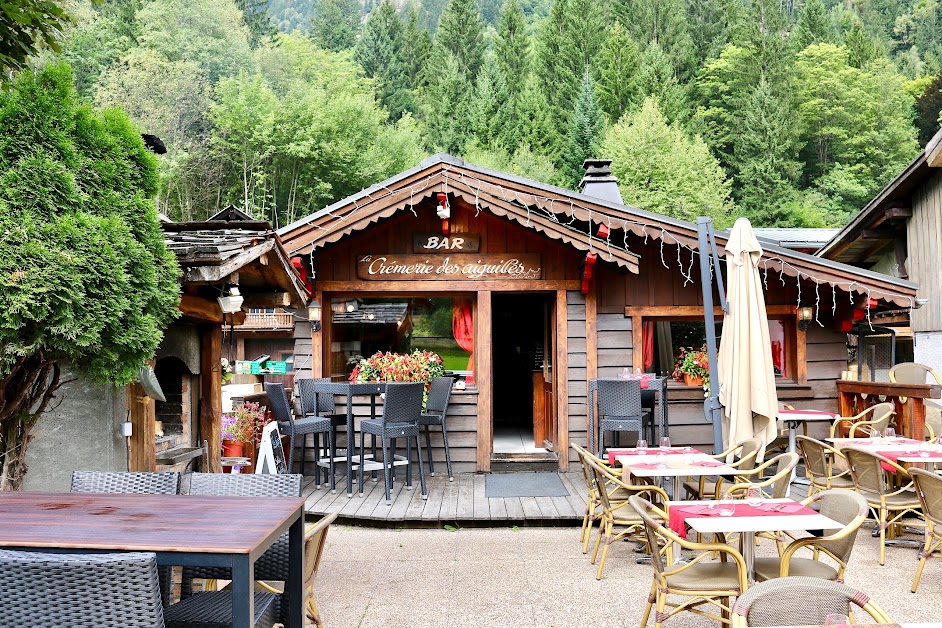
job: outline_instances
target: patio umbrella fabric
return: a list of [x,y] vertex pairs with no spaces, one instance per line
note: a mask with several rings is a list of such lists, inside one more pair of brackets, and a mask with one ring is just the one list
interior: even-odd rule
[[720,381],[719,398],[724,407],[723,426],[724,443],[727,447],[746,438],[757,437],[767,444],[777,436],[776,420],[778,408],[767,316],[762,284],[757,267],[763,252],[748,220],[740,217],[731,231],[725,250],[727,265],[727,299],[730,309],[724,320],[718,356],[718,373]]

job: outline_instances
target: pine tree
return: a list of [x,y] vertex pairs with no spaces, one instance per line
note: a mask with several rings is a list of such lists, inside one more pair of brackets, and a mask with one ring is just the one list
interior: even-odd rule
[[740,0],[686,0],[687,27],[691,38],[693,47],[694,65],[700,67],[709,60],[718,57],[725,45],[740,38],[743,27],[743,8]]
[[542,81],[532,72],[528,77],[520,97],[516,103],[512,123],[507,125],[509,138],[504,141],[509,150],[514,146],[527,146],[540,155],[548,157],[555,161],[557,156],[561,151],[561,138],[548,100],[542,87]]
[[830,41],[828,22],[824,6],[820,0],[809,0],[802,9],[793,36],[797,44],[797,48],[801,50],[812,44]]
[[435,38],[436,44],[453,57],[458,66],[458,70],[472,85],[475,80],[483,62],[485,47],[483,39],[483,25],[475,0],[450,0],[439,22]]
[[424,92],[424,115],[430,148],[460,155],[468,142],[470,130],[468,107],[472,99],[467,78],[460,62],[451,53],[436,42],[433,48],[430,65],[436,69],[427,73],[428,85]]
[[509,101],[506,86],[494,55],[488,55],[477,78],[473,98],[469,106],[469,119],[473,132],[473,137],[478,146],[489,149],[501,148],[504,130],[509,123],[509,110],[513,105]]
[[581,76],[585,69],[580,53],[571,36],[569,28],[570,23],[569,0],[553,0],[549,14],[542,24],[537,43],[537,57],[536,72],[540,79],[542,90],[550,104],[550,115],[558,128],[566,128],[571,110],[578,94]]
[[748,0],[745,39],[745,47],[753,53],[752,58],[756,66],[756,77],[764,78],[774,87],[784,84],[789,69],[790,59],[790,44],[788,40],[788,22],[780,0]]
[[685,87],[679,83],[670,60],[657,43],[652,41],[643,52],[638,63],[638,69],[630,83],[632,107],[637,108],[649,97],[653,97],[658,104],[659,114],[666,116],[669,122],[674,122],[686,116],[687,102]]
[[568,23],[567,35],[578,52],[578,71],[577,76],[581,76],[585,67],[593,68],[596,62],[598,53],[605,41],[608,28],[612,20],[606,3],[595,0],[569,0],[567,7]]
[[390,0],[385,0],[370,15],[364,27],[363,32],[354,50],[354,57],[363,69],[366,76],[377,79],[377,95],[380,101],[394,119],[401,117],[402,113],[411,107],[411,99],[406,72],[401,59],[402,39],[402,26],[397,13]]
[[655,42],[671,62],[676,73],[685,78],[694,68],[694,45],[689,33],[684,0],[617,0],[615,10],[620,21],[633,38],[640,43],[642,47]]
[[577,102],[569,125],[564,153],[561,157],[563,174],[569,187],[576,188],[583,175],[583,162],[587,159],[598,157],[598,150],[603,136],[604,122],[596,96],[590,73],[587,69],[583,75]]
[[432,39],[430,33],[419,24],[418,12],[411,5],[408,14],[404,22],[403,29],[402,44],[400,48],[400,57],[408,87],[415,93],[425,85],[425,69],[432,47]]
[[848,59],[848,63],[852,66],[858,68],[863,68],[872,60],[877,57],[878,52],[871,39],[864,30],[864,26],[860,19],[854,19],[850,29],[845,35],[844,44],[847,49]]
[[318,0],[315,5],[310,27],[310,38],[319,46],[327,50],[340,51],[354,47],[360,25],[360,9],[357,0]]
[[596,84],[599,104],[612,123],[620,119],[630,106],[632,93],[631,86],[638,68],[639,52],[637,45],[617,21],[609,30],[607,39],[599,53],[595,74],[597,78]]
[[506,0],[502,9],[498,26],[498,32],[495,44],[495,54],[509,94],[513,97],[517,96],[523,91],[529,68],[529,43],[526,31],[526,21],[522,10],[517,0]]
[[264,40],[271,37],[277,33],[275,26],[267,10],[268,0],[235,0],[236,6],[242,11],[244,22],[249,29],[250,37],[249,41],[251,46],[255,48]]

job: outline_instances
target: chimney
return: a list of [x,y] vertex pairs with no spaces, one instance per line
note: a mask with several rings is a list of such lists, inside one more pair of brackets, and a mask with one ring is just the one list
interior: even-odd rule
[[612,173],[610,167],[612,160],[608,159],[586,159],[583,164],[585,174],[580,183],[580,189],[583,194],[614,203],[624,204],[617,185],[617,178]]

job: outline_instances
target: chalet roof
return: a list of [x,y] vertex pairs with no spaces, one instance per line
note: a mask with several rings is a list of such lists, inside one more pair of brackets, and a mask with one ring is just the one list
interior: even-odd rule
[[230,204],[208,219],[208,221],[223,221],[230,222],[255,221],[252,217],[238,208]]
[[754,228],[754,232],[760,240],[767,240],[789,249],[795,248],[806,249],[810,248],[817,249],[839,232],[838,228]]
[[866,263],[872,257],[893,244],[889,237],[883,241],[870,237],[864,239],[864,230],[874,231],[888,221],[892,222],[897,215],[906,218],[906,210],[911,209],[911,195],[914,190],[935,174],[942,165],[942,129],[930,141],[923,152],[919,155],[857,214],[847,225],[816,251],[815,255],[852,264]]
[[[291,254],[309,253],[400,211],[408,211],[420,200],[441,191],[459,197],[473,206],[481,207],[581,250],[595,250],[602,259],[637,273],[639,256],[631,251],[627,234],[659,240],[669,245],[679,244],[694,250],[698,249],[696,224],[506,173],[477,166],[445,154],[437,154],[414,167],[277,230]],[[839,289],[910,307],[914,304],[916,285],[910,282],[767,243],[762,263],[769,271],[833,286]],[[610,230],[609,238],[601,239],[596,236],[598,226],[605,224]],[[727,235],[719,232],[715,237],[721,253]]]
[[406,318],[410,306],[406,303],[387,303],[365,304],[360,303],[357,310],[351,312],[345,311],[331,314],[331,324],[399,324]]
[[303,307],[307,300],[307,292],[278,236],[266,221],[245,221],[234,223],[219,221],[182,223],[162,223],[167,249],[173,252],[183,272],[182,284],[228,284],[233,273],[239,273],[239,287],[259,291],[279,289],[287,293],[289,304],[294,307]]

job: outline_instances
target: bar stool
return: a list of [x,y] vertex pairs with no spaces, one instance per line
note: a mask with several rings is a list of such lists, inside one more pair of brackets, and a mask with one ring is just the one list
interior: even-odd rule
[[428,397],[425,412],[421,414],[419,425],[424,427],[426,444],[428,452],[428,459],[431,477],[435,475],[430,434],[430,426],[440,426],[442,431],[444,448],[449,481],[453,481],[452,467],[445,421],[451,392],[454,381],[452,377],[443,377],[433,377]]
[[[317,488],[320,488],[320,467],[318,463],[320,451],[319,434],[326,434],[330,438],[329,449],[333,453],[335,445],[333,441],[331,427],[331,420],[327,418],[311,417],[295,419],[287,400],[283,384],[279,383],[265,383],[264,387],[269,399],[269,406],[282,434],[290,437],[290,449],[288,465],[289,472],[293,470],[293,459],[295,447],[295,439],[297,435],[301,435],[301,475],[304,471],[306,447],[305,438],[307,434],[315,434],[315,480]],[[332,478],[334,471],[334,456],[330,456],[329,472]]]
[[596,384],[598,400],[599,416],[598,424],[599,438],[598,456],[602,456],[604,449],[605,432],[635,431],[643,435],[643,423],[645,412],[642,406],[640,380],[604,379],[597,379]]

